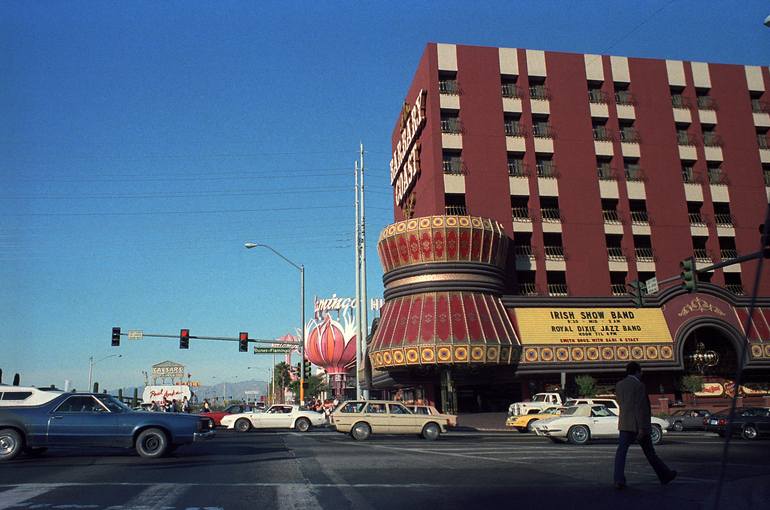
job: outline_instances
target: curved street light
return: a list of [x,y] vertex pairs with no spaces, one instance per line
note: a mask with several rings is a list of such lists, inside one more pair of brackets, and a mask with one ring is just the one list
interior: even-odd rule
[[89,370],[88,387],[88,391],[92,391],[93,366],[98,363],[105,360],[114,357],[122,358],[122,354],[113,354],[104,357],[98,360],[94,361],[94,357],[92,356],[89,357]]
[[299,270],[300,274],[300,328],[301,332],[300,353],[300,379],[299,398],[300,406],[304,401],[304,378],[305,356],[304,350],[305,348],[305,305],[304,265],[298,265],[270,246],[262,243],[245,242],[243,246],[247,249],[259,247],[267,248],[275,254],[295,268]]

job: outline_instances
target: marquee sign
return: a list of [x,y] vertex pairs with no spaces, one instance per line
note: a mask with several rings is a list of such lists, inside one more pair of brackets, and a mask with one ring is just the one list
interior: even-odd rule
[[152,366],[152,377],[184,377],[185,371],[184,365],[176,364],[167,362]]
[[394,190],[396,204],[400,206],[403,202],[408,192],[416,181],[420,173],[420,166],[419,157],[420,147],[417,141],[426,122],[425,107],[426,89],[421,89],[408,116],[406,116],[402,126],[400,137],[393,154],[390,164],[390,177]]
[[646,343],[672,343],[672,338],[661,309],[614,308],[516,308],[515,313],[522,345],[543,344],[623,344]]

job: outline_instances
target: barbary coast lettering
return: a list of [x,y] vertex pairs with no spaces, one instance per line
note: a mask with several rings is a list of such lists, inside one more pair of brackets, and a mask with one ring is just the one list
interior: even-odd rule
[[424,89],[419,92],[404,126],[390,162],[390,173],[391,183],[394,187],[394,193],[397,206],[402,203],[407,193],[418,177],[420,172],[420,162],[419,157],[420,147],[417,140],[426,122],[425,109],[425,102],[426,92]]

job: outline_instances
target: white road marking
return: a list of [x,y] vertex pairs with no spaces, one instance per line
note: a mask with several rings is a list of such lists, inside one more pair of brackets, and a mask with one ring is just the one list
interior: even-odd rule
[[58,484],[23,484],[21,485],[3,485],[3,487],[14,487],[9,490],[0,493],[0,510],[12,507],[17,506],[21,503],[46,493],[62,485]]
[[149,510],[159,510],[168,507],[173,507],[173,503],[192,485],[187,484],[161,483],[163,484],[152,484],[133,498],[122,505],[107,506],[107,510],[130,510],[134,509]]

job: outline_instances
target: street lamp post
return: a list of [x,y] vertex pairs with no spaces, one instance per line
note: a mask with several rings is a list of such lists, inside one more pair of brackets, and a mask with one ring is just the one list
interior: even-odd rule
[[304,401],[304,374],[305,358],[304,354],[305,344],[305,295],[304,272],[304,265],[298,265],[293,262],[277,251],[268,245],[265,244],[248,242],[244,244],[245,248],[250,249],[257,247],[263,247],[268,249],[288,263],[300,271],[300,326],[301,332],[300,355],[300,383],[299,396],[300,406]]
[[89,368],[88,387],[88,391],[92,391],[93,367],[95,364],[105,360],[109,358],[116,357],[121,358],[123,354],[112,354],[98,360],[94,362],[94,357],[92,356],[89,357]]

